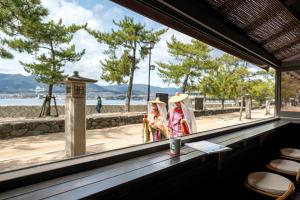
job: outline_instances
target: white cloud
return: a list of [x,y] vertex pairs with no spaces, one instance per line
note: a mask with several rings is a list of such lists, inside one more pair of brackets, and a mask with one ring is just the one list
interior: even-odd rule
[[[58,21],[59,19],[63,19],[63,23],[67,25],[76,24],[83,24],[88,23],[91,28],[100,29],[101,31],[101,20],[98,20],[95,15],[93,11],[94,10],[89,10],[83,7],[75,1],[57,0],[42,0],[42,4],[49,9],[49,15],[46,20],[51,20]],[[96,4],[96,9],[101,9],[101,8],[100,4]]]
[[104,8],[104,6],[98,3],[93,7],[93,12],[98,13],[102,12]]
[[[152,65],[156,65],[154,64],[159,61],[166,62],[172,61],[173,58],[170,56],[167,50],[167,40],[168,42],[173,34],[178,40],[179,40],[183,42],[190,42],[192,38],[175,30],[171,29],[167,29],[169,30],[163,35],[162,36],[160,42],[155,45],[153,51],[152,49],[151,63]],[[137,70],[136,75],[134,78],[135,83],[149,84],[148,83],[148,75],[149,57],[147,57],[139,64],[141,68]],[[176,86],[172,84],[170,85],[169,85],[163,82],[159,76],[156,69],[155,71],[151,71],[151,85],[158,86]],[[160,27],[163,28],[167,28],[165,27]]]
[[[97,4],[93,10],[89,10],[83,7],[74,1],[58,0],[43,0],[42,3],[45,7],[49,9],[49,15],[46,20],[52,20],[57,21],[62,18],[64,25],[79,24],[84,24],[87,22],[91,28],[102,30],[102,21],[99,17],[97,12],[101,10],[103,6],[101,4]],[[103,50],[96,40],[85,31],[82,30],[77,32],[74,36],[72,43],[76,45],[76,50],[78,51],[86,49],[86,53],[79,62],[75,63],[68,63],[65,68],[65,73],[70,74],[75,70],[79,70],[82,74],[92,78],[96,78],[99,79],[99,61],[103,54],[102,55]],[[13,60],[0,60],[0,73],[19,73],[24,75],[28,75],[23,68],[24,67],[19,64],[19,60],[27,62],[31,62],[34,60],[26,54],[21,54],[14,51],[14,56],[15,56]]]
[[[90,9],[84,7],[74,0],[42,0],[42,4],[49,9],[49,16],[44,20],[52,20],[57,21],[62,18],[64,25],[79,24],[84,24],[87,22],[89,27],[95,29],[102,31],[110,31],[114,26],[112,22],[113,18],[117,21],[122,19],[125,15],[130,16],[135,18],[135,20],[146,24],[147,28],[155,27],[155,29],[165,28],[165,26],[157,24],[157,23],[149,19],[139,16],[124,8],[119,7],[118,5],[108,6],[101,0],[97,3],[91,1],[87,1]],[[75,44],[77,51],[86,50],[85,54],[79,62],[67,64],[64,69],[66,74],[72,74],[72,71],[77,70],[82,74],[80,75],[99,80],[101,69],[99,60],[104,60],[105,56],[103,53],[105,46],[100,44],[91,36],[83,30],[79,30],[74,36],[71,44]],[[172,60],[172,57],[168,54],[166,41],[170,40],[171,36],[175,35],[177,39],[183,42],[189,42],[192,38],[170,28],[162,37],[160,42],[155,45],[152,54],[152,64],[158,61],[168,62]],[[16,73],[27,74],[19,63],[19,60],[29,62],[33,61],[31,57],[26,54],[14,53],[16,59],[10,60],[0,60],[0,73]],[[135,72],[134,83],[139,83],[148,84],[148,56],[138,65],[142,67]],[[151,84],[158,86],[167,86],[158,76],[156,70],[151,72]],[[100,80],[97,84],[109,84]],[[221,52],[216,52],[217,56]]]

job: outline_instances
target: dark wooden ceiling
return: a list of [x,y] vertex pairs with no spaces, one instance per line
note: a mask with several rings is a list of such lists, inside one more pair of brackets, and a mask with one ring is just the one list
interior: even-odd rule
[[284,0],[280,1],[276,0],[206,0],[210,5],[213,8],[229,21],[240,29],[252,40],[260,45],[270,53],[274,55],[279,61],[291,61],[296,60],[300,53],[300,37],[299,6],[300,2],[293,0]]
[[283,3],[295,17],[299,20],[300,20],[300,1],[298,0],[281,0],[281,3]]
[[277,68],[281,66],[300,66],[300,43],[299,0],[200,0],[133,0],[112,0],[118,3],[170,27],[203,41],[222,50],[240,57],[246,60],[263,67],[270,66]]

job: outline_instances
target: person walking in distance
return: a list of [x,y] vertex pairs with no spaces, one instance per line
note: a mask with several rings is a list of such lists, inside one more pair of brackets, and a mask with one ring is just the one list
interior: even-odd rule
[[101,113],[102,104],[102,100],[100,96],[98,96],[97,99],[97,104],[96,109],[97,113]]

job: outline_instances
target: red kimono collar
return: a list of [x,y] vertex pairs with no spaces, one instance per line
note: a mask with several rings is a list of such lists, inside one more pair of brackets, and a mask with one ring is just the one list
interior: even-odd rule
[[161,115],[157,112],[155,112],[151,111],[151,115],[152,113],[153,115],[158,117],[159,116]]
[[174,108],[174,112],[176,112],[180,114],[183,114],[183,112],[181,108],[180,109],[178,108]]

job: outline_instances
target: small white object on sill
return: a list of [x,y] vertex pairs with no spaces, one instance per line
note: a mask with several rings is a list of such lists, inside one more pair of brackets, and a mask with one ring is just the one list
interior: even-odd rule
[[194,142],[190,143],[185,143],[186,146],[190,147],[203,152],[209,154],[223,152],[233,150],[229,147],[228,147],[203,140],[203,141]]

